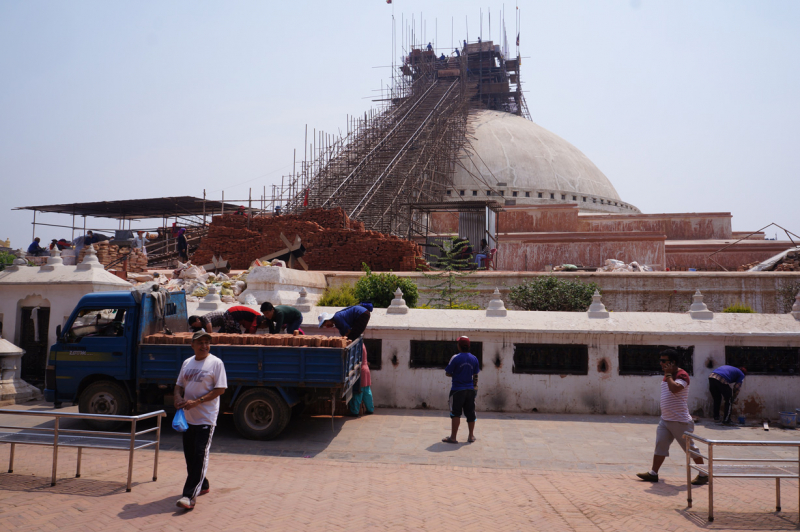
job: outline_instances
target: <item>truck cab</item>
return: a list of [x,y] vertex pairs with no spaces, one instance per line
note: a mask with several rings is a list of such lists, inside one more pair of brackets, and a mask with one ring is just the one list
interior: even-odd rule
[[57,341],[49,351],[45,382],[45,399],[58,404],[65,401],[77,403],[81,412],[114,415],[128,415],[134,403],[137,350],[141,337],[167,327],[177,331],[187,331],[185,294],[163,292],[164,309],[159,313],[156,308],[158,302],[152,297],[145,297],[139,292],[94,292],[83,296],[63,327],[57,329]]

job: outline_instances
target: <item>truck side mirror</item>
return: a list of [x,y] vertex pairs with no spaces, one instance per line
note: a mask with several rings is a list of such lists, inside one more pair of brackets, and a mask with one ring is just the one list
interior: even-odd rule
[[61,325],[57,325],[56,328],[56,336],[58,341],[61,341],[62,330]]

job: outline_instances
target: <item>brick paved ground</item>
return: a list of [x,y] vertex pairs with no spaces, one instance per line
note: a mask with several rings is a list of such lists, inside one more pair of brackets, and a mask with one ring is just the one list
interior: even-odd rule
[[[30,446],[18,447],[14,474],[0,473],[0,530],[263,530],[430,530],[454,527],[469,530],[673,530],[798,530],[798,483],[783,482],[783,513],[774,513],[774,482],[766,480],[720,480],[715,487],[716,521],[707,524],[707,487],[696,488],[694,511],[686,511],[683,458],[676,448],[662,470],[662,481],[657,484],[640,483],[631,474],[649,469],[657,418],[610,416],[566,416],[483,414],[479,420],[477,443],[456,445],[439,443],[447,428],[446,412],[379,410],[377,415],[361,419],[337,420],[335,433],[328,418],[294,421],[280,439],[270,442],[251,442],[237,438],[226,419],[217,431],[209,472],[213,492],[199,498],[197,508],[189,513],[174,507],[186,475],[178,437],[168,429],[165,433],[164,449],[160,461],[158,482],[152,482],[152,451],[142,451],[136,458],[133,492],[125,493],[126,455],[115,451],[85,451],[81,479],[70,478],[75,466],[76,450],[66,449],[59,454],[59,481],[56,487],[49,487],[50,449]],[[794,431],[700,427],[698,433],[734,439],[800,439]],[[9,446],[1,445],[0,464],[8,463]],[[5,415],[0,424],[12,423]]]

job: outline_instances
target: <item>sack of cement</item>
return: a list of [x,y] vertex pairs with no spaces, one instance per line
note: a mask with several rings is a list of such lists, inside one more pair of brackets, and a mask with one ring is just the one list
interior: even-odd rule
[[182,270],[178,276],[182,279],[195,279],[206,273],[203,269],[195,266],[191,266]]
[[246,288],[247,286],[245,282],[243,281],[236,281],[232,287],[233,293],[236,296],[240,295]]

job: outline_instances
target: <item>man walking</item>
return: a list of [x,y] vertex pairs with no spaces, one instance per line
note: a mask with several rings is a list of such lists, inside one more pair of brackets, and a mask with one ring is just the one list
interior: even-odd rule
[[[658,482],[658,472],[665,459],[669,454],[669,447],[675,438],[683,450],[686,451],[686,441],[683,436],[684,432],[693,432],[694,424],[688,409],[688,389],[691,379],[686,371],[678,367],[678,352],[673,349],[666,349],[660,353],[659,359],[664,375],[661,385],[661,418],[657,429],[656,444],[651,472],[637,474],[643,481]],[[708,483],[708,475],[700,473],[691,482],[694,486]],[[703,459],[698,456],[693,457],[696,464],[703,464]],[[699,449],[691,442],[690,449],[699,453]]]
[[186,509],[194,509],[196,497],[209,492],[210,486],[206,475],[208,464],[210,447],[220,407],[220,397],[227,387],[226,373],[223,362],[218,358],[210,353],[211,335],[203,330],[194,333],[191,344],[194,355],[183,362],[174,391],[174,404],[176,408],[183,408],[189,429],[183,433],[183,445],[187,471],[187,479],[184,486],[182,496],[177,502],[177,506]]
[[476,417],[475,410],[475,400],[477,389],[478,375],[480,368],[477,358],[469,352],[470,348],[470,341],[467,336],[458,337],[457,344],[460,352],[452,357],[445,370],[447,376],[453,378],[449,398],[451,425],[451,435],[441,440],[446,443],[458,443],[457,436],[462,410],[466,418],[469,430],[468,441],[473,443],[476,439],[474,435],[474,429]]
[[724,365],[715,369],[709,376],[709,390],[713,399],[713,417],[716,422],[720,422],[720,406],[723,398],[725,399],[722,424],[731,424],[731,419],[732,403],[736,401],[738,395],[746,375],[747,371],[744,367],[737,368],[733,366]]

